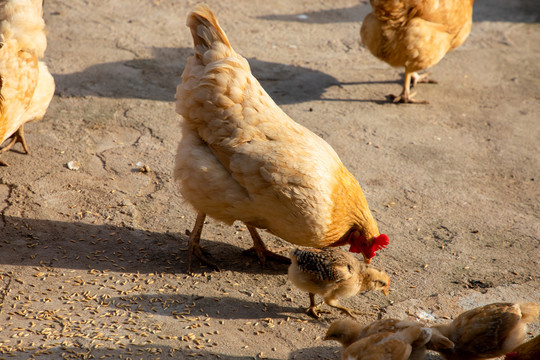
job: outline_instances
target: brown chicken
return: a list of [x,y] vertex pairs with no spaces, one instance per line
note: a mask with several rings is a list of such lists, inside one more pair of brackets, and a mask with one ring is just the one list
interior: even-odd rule
[[411,80],[413,88],[418,82],[434,82],[425,78],[429,74],[417,75],[418,71],[426,69],[436,64],[449,52],[461,45],[467,38],[471,29],[473,0],[370,0],[373,11],[366,16],[361,27],[361,36],[362,42],[374,56],[394,67],[405,67],[405,77],[403,90],[400,96],[393,96],[394,102],[409,103],[429,103],[425,101],[413,100],[414,94],[410,94]]
[[526,336],[527,324],[533,321],[538,317],[539,307],[536,303],[495,303],[467,311],[461,314],[451,323],[433,326],[434,334],[439,333],[454,342],[454,349],[439,349],[436,345],[428,344],[428,348],[440,352],[443,357],[449,360],[464,360],[487,359],[498,357],[503,355],[514,349],[523,342]]
[[341,358],[343,360],[405,360],[409,359],[413,350],[413,345],[422,347],[431,339],[432,330],[428,328],[418,325],[416,326],[406,327],[398,331],[386,332],[380,332],[361,339],[348,346],[344,351]]
[[[29,153],[24,134],[24,127],[25,123],[42,119],[53,96],[55,87],[54,80],[44,63],[38,60],[43,57],[47,43],[44,29],[45,25],[42,16],[42,0],[0,0],[0,141],[1,145],[6,139],[11,138],[10,142],[0,150],[0,153],[7,151],[17,142],[21,142],[25,152]],[[7,165],[6,163],[0,160],[0,165]]]
[[334,248],[320,249],[295,249],[290,253],[291,261],[288,272],[289,279],[298,289],[309,292],[310,304],[307,313],[316,318],[320,316],[320,311],[315,301],[315,294],[322,296],[326,304],[337,309],[354,318],[350,310],[339,304],[339,299],[353,296],[362,291],[379,290],[388,296],[390,280],[386,273],[369,267],[361,262],[353,255],[345,251]]
[[350,251],[363,254],[367,263],[374,256],[376,251],[388,244],[388,237],[380,233],[358,182],[344,166],[331,146],[312,132],[290,119],[274,102],[251,73],[248,61],[234,51],[212,12],[203,4],[188,15],[187,24],[193,35],[195,54],[189,58],[176,93],[177,111],[182,117],[182,136],[177,153],[174,175],[179,184],[182,195],[199,213],[189,240],[189,268],[193,254],[205,263],[215,266],[202,252],[199,241],[206,214],[229,225],[238,219],[246,224],[254,243],[253,249],[263,264],[266,257],[275,255],[266,248],[258,234],[257,228],[264,229],[290,243],[317,248],[350,244]]
[[505,360],[540,360],[540,334],[531,340],[522,344],[513,350],[505,355]]
[[[355,321],[348,319],[342,319],[332,323],[326,333],[324,340],[334,340],[340,342],[344,349],[348,347],[355,342],[369,336],[380,333],[395,333],[411,327],[424,327],[426,326],[416,321],[390,319],[378,320],[369,325],[364,326]],[[445,337],[439,335],[435,340],[431,335],[431,330],[424,333],[430,333],[430,340],[422,337],[411,343],[411,351],[408,357],[409,360],[420,360],[424,359],[427,341],[436,342],[440,348],[453,348],[453,343]]]

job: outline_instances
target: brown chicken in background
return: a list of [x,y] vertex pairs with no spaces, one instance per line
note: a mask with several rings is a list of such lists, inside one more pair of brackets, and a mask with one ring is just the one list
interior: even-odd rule
[[429,74],[417,75],[418,71],[426,69],[436,64],[449,52],[461,45],[467,38],[471,29],[473,0],[369,0],[374,11],[366,16],[361,27],[361,36],[362,42],[374,56],[394,67],[405,67],[405,77],[403,90],[400,96],[393,96],[394,102],[409,103],[429,103],[425,101],[413,100],[414,94],[410,94],[411,80],[413,88],[418,82],[434,82],[425,78]]
[[[416,321],[392,319],[385,319],[376,321],[366,326],[362,325],[354,320],[345,319],[335,321],[331,324],[326,333],[324,340],[335,340],[342,344],[343,348],[345,349],[355,342],[372,335],[382,333],[395,333],[411,327],[425,327],[425,325]],[[411,343],[411,351],[408,356],[408,360],[423,360],[426,352],[426,344],[428,341],[437,343],[438,348],[453,348],[454,344],[447,338],[438,334],[434,334],[429,330],[430,338],[426,340],[423,336]]]
[[[21,142],[25,152],[29,153],[24,134],[24,125],[28,122],[42,119],[54,94],[55,83],[45,64],[39,60],[44,54],[47,44],[44,28],[45,24],[42,17],[42,0],[0,0],[0,144],[11,137],[10,142],[0,150],[0,153],[7,151],[17,142]],[[0,165],[7,165],[6,163],[0,160]]]
[[[204,263],[217,267],[205,255],[200,246],[200,237],[206,214],[229,225],[238,219],[246,224],[254,243],[253,247],[262,263],[269,256],[277,256],[265,248],[256,228],[265,229],[286,241],[298,245],[319,248],[349,244],[352,252],[362,253],[368,263],[376,251],[388,245],[388,237],[380,233],[358,182],[342,163],[330,145],[311,131],[290,119],[274,102],[251,73],[248,61],[234,51],[211,10],[206,5],[201,5],[188,15],[187,24],[193,36],[195,55],[189,58],[176,93],[177,105],[176,110],[182,117],[182,137],[177,151],[174,175],[179,184],[182,195],[199,213],[189,239],[189,269],[193,253]],[[280,260],[289,260],[280,256]]]
[[423,347],[430,339],[432,334],[432,330],[417,324],[416,326],[406,327],[397,331],[385,332],[380,332],[366,337],[353,343],[344,350],[341,359],[344,360],[404,360],[411,359],[410,357],[414,347]]
[[439,349],[436,344],[428,344],[428,348],[437,351],[448,360],[464,360],[487,359],[498,357],[510,352],[523,342],[526,336],[527,324],[533,321],[538,317],[539,307],[536,303],[496,303],[477,308],[464,312],[450,323],[432,327],[434,334],[438,333],[450,339],[454,344],[454,349]]
[[540,360],[540,334],[534,338],[522,344],[510,352],[505,355],[505,360]]
[[339,299],[353,296],[362,291],[379,290],[388,296],[390,280],[386,273],[372,268],[361,262],[352,254],[335,248],[320,249],[294,249],[291,253],[291,264],[288,271],[288,277],[293,284],[300,289],[309,293],[310,303],[307,313],[316,318],[320,316],[320,311],[315,301],[315,294],[322,296],[326,304],[337,309],[354,318],[350,310],[339,304]]

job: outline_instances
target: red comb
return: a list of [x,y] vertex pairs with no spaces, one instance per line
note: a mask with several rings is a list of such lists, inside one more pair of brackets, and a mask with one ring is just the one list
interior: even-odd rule
[[374,250],[376,251],[386,247],[389,243],[389,237],[385,234],[380,234],[380,235],[374,238]]

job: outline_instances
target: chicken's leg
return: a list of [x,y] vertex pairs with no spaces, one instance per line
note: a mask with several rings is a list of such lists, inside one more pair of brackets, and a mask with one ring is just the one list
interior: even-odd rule
[[320,314],[323,313],[329,313],[328,311],[324,311],[318,308],[322,303],[322,302],[318,304],[315,303],[315,294],[311,293],[309,293],[310,301],[310,306],[306,311],[307,314],[315,318],[320,318]]
[[275,253],[267,249],[262,240],[255,227],[246,224],[248,230],[253,240],[253,247],[245,251],[250,252],[254,251],[257,255],[262,265],[264,266],[266,262],[267,257],[279,262],[290,264],[290,258]]
[[424,100],[414,100],[413,97],[416,94],[410,92],[411,83],[411,79],[413,75],[414,74],[406,71],[405,73],[405,77],[403,89],[402,93],[399,96],[391,95],[390,96],[394,103],[408,103],[425,104],[429,104],[429,102]]
[[354,319],[356,319],[356,317],[352,314],[351,310],[347,308],[340,305],[337,299],[324,299],[325,303],[330,306],[340,310],[343,313],[348,315]]
[[416,72],[415,72],[411,74],[411,87],[413,88],[415,87],[417,83],[428,83],[437,84],[439,83],[435,80],[427,78],[431,75],[431,72],[427,72],[421,75]]
[[201,262],[209,266],[218,271],[220,270],[216,264],[209,260],[207,256],[203,252],[200,246],[200,238],[204,224],[206,214],[200,211],[199,211],[197,215],[196,221],[193,229],[190,235],[188,243],[188,273],[192,273],[191,272],[192,259],[193,255],[197,256]]
[[[0,154],[4,152],[9,150],[14,145],[18,142],[20,142],[21,143],[26,154],[29,154],[29,150],[24,136],[24,124],[19,127],[19,128],[11,137],[11,141],[4,147],[0,150]],[[5,166],[8,164],[0,160],[0,165]]]

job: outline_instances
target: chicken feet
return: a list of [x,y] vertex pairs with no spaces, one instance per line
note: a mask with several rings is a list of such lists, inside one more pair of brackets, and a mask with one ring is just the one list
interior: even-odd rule
[[[320,314],[325,313],[330,313],[330,311],[324,311],[318,308],[323,302],[316,304],[315,299],[315,294],[309,292],[310,302],[310,307],[306,311],[307,314],[315,318],[320,318]],[[336,299],[327,300],[325,299],[324,303],[339,310],[343,313],[350,316],[354,319],[356,319],[351,310],[339,304],[338,300]]]
[[316,304],[315,299],[315,294],[311,293],[309,293],[310,301],[310,307],[305,311],[308,315],[318,319],[321,315],[323,313],[331,313],[328,311],[324,311],[320,309],[319,308],[319,307],[323,302]]
[[191,274],[191,270],[192,260],[193,255],[197,256],[201,262],[214,269],[217,271],[220,271],[218,265],[213,262],[204,254],[202,249],[200,246],[200,238],[206,215],[205,213],[198,211],[196,221],[193,229],[190,235],[188,243],[188,273]]
[[[429,104],[429,102],[425,100],[416,100],[412,98],[416,93],[410,93],[411,83],[411,79],[413,79],[413,86],[418,82],[422,82],[423,75],[418,75],[417,73],[413,73],[405,72],[405,78],[402,92],[399,96],[393,95],[389,96],[394,103],[406,103],[425,104]],[[430,80],[425,80],[428,81]]]
[[248,230],[253,240],[253,247],[244,252],[254,252],[258,255],[259,260],[263,266],[266,264],[266,259],[269,258],[282,263],[289,264],[291,263],[289,258],[275,253],[267,249],[258,232],[256,228],[250,225],[246,225]]
[[427,72],[423,74],[419,74],[415,72],[411,74],[411,87],[415,87],[417,83],[427,83],[438,84],[438,81],[431,79],[428,78],[431,73],[432,72]]
[[[195,255],[201,262],[219,272],[220,270],[219,266],[209,259],[207,255],[205,255],[200,245],[200,239],[206,216],[207,215],[199,210],[194,227],[189,237],[188,244],[188,273],[191,273],[191,268],[193,255]],[[257,255],[262,265],[264,266],[268,257],[276,261],[288,264],[290,264],[290,258],[275,253],[267,249],[262,240],[255,227],[246,224],[247,228],[249,231],[253,240],[253,247],[245,251],[248,252],[255,252]]]
[[[20,142],[21,143],[26,154],[29,154],[29,150],[24,136],[24,124],[19,127],[19,128],[11,137],[11,141],[6,146],[1,149],[0,150],[0,154],[4,152],[9,150],[14,145],[18,142]],[[0,161],[0,165],[3,166],[8,166],[8,164],[1,160]]]

